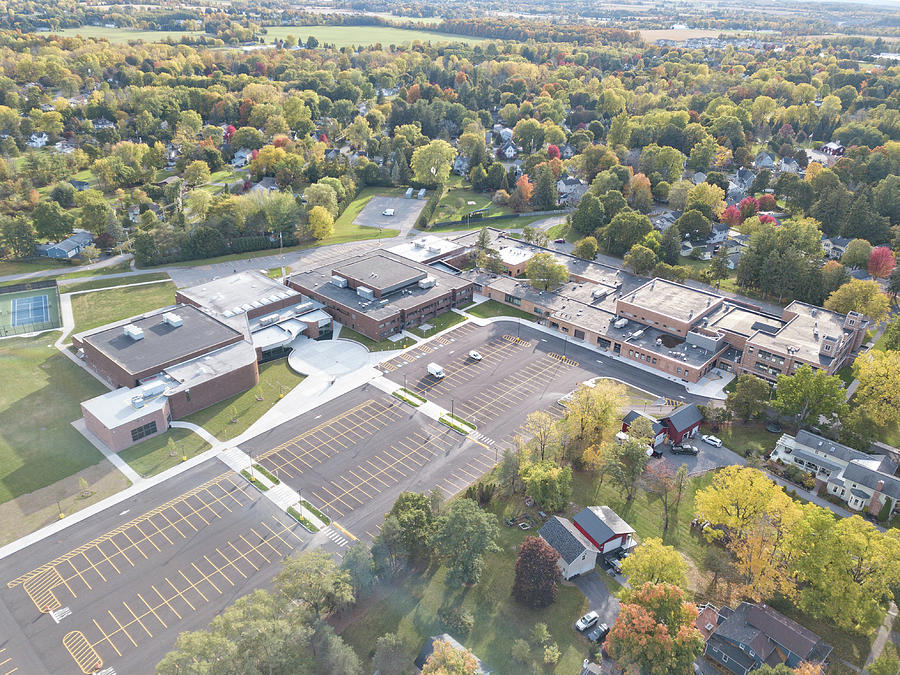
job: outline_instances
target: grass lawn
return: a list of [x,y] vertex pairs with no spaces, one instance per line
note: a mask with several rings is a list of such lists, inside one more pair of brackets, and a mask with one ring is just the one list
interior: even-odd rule
[[[722,439],[724,445],[742,456],[746,457],[752,452],[758,455],[767,454],[773,449],[780,434],[767,432],[762,423],[755,423],[743,424],[738,421],[730,424],[720,425],[719,431],[704,430],[704,433],[711,433]],[[786,426],[784,430],[787,434],[792,432]]]
[[420,337],[425,338],[447,329],[466,320],[466,317],[454,311],[448,311],[427,321],[432,327],[426,331],[419,328],[410,328],[408,331]]
[[313,35],[321,43],[333,44],[339,48],[348,46],[381,44],[386,46],[393,44],[397,45],[413,41],[432,42],[462,42],[472,44],[483,42],[486,38],[481,38],[422,30],[404,29],[386,26],[366,25],[357,26],[315,25],[306,26],[282,26],[266,27],[266,35],[262,37],[266,43],[270,44],[276,39],[292,35],[305,42],[308,36]]
[[[50,345],[56,336],[52,334],[26,339],[3,340],[0,344],[0,362],[4,384],[0,392],[0,503],[46,486],[100,462],[104,457],[71,426],[71,422],[81,417],[80,402],[106,392],[106,388]],[[73,485],[67,495],[77,493],[77,485]]]
[[547,229],[546,233],[549,239],[552,241],[558,238],[565,238],[567,242],[574,243],[584,237],[578,233],[565,222],[562,222]]
[[405,337],[396,342],[387,339],[377,342],[353,330],[346,327],[341,327],[339,338],[352,340],[364,345],[370,352],[387,351],[404,349],[413,345],[416,341],[410,338]]
[[108,278],[100,278],[88,281],[65,285],[61,286],[61,292],[68,293],[96,289],[130,285],[152,281],[158,281],[170,279],[166,272],[157,272],[155,273],[139,274],[126,277]]
[[492,204],[491,195],[487,193],[476,192],[470,189],[449,187],[445,192],[432,217],[432,222],[459,220],[465,218],[468,213],[488,206],[483,215],[488,216],[505,215],[513,212],[508,208]]
[[538,317],[515,307],[509,306],[494,300],[490,300],[476,305],[466,310],[466,312],[479,318],[487,318],[505,316],[522,318],[536,321]]
[[[24,274],[47,270],[58,270],[61,272],[74,268],[69,262],[62,262],[48,258],[37,258],[37,259],[25,261],[5,261],[0,262],[0,276]],[[21,281],[12,281],[9,283],[21,283]]]
[[[588,652],[588,642],[572,629],[572,623],[587,610],[587,601],[574,585],[562,584],[557,601],[548,608],[533,610],[518,604],[511,596],[516,550],[525,536],[536,532],[503,527],[501,518],[500,533],[497,542],[503,551],[487,555],[479,583],[472,588],[448,587],[445,582],[447,568],[439,567],[405,575],[395,584],[383,588],[373,597],[360,603],[353,621],[342,632],[342,636],[369,666],[376,639],[386,632],[397,632],[405,640],[410,659],[419,650],[427,637],[447,631],[436,618],[441,607],[459,607],[474,616],[474,627],[469,636],[454,635],[495,673],[545,672],[564,673],[578,672]],[[519,638],[529,641],[532,628],[538,622],[545,622],[561,653],[560,662],[552,669],[544,670],[543,665],[517,665],[510,659],[510,646]],[[532,656],[539,657],[539,648],[534,648]]]
[[836,374],[843,382],[845,386],[849,386],[854,378],[853,374],[852,365],[847,365],[838,370]]
[[[256,387],[186,417],[185,421],[200,425],[220,440],[229,440],[240,434],[272,407],[285,394],[303,381],[304,377],[291,370],[285,358],[260,365],[259,383]],[[238,420],[232,423],[232,419]]]
[[497,229],[520,229],[535,222],[551,217],[544,215],[525,215],[520,217],[514,217],[498,219],[490,219],[483,221],[476,219],[472,219],[470,224],[464,223],[458,224],[433,226],[428,228],[428,232],[445,232],[462,231],[479,230],[483,227],[489,227]]
[[[143,476],[152,476],[180,463],[183,456],[190,458],[210,448],[209,444],[190,430],[178,428],[173,428],[166,432],[123,450],[118,453],[133,469]],[[172,456],[167,443],[170,438],[175,442],[175,456]]]
[[72,305],[75,322],[74,332],[79,332],[166,306],[174,303],[175,285],[171,283],[161,283],[142,286],[116,288],[77,295],[72,298]]
[[68,28],[52,32],[52,34],[70,37],[80,36],[84,38],[105,39],[113,43],[123,43],[133,40],[141,39],[147,42],[160,42],[170,38],[179,41],[182,35],[195,36],[205,36],[203,31],[165,31],[131,30],[124,28],[109,28],[98,26],[82,26],[75,28]]
[[117,264],[103,267],[66,273],[58,277],[59,280],[63,280],[81,278],[101,276],[131,271],[130,261],[126,260]]
[[[321,241],[319,245],[374,238],[379,237],[378,228],[357,225],[353,222],[372,197],[378,196],[403,197],[406,189],[398,188],[367,187],[361,190],[357,197],[347,205],[345,209],[336,219],[332,236]],[[389,229],[383,229],[381,235],[384,239],[398,235],[400,231]]]

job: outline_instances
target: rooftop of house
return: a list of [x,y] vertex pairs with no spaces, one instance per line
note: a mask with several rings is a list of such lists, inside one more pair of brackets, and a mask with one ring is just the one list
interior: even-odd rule
[[[158,368],[206,349],[212,351],[242,336],[240,332],[191,305],[176,305],[121,322],[84,333],[78,337],[116,363],[126,371],[135,374]],[[126,326],[132,326],[140,331],[142,337],[134,339],[125,333]],[[171,325],[163,316],[172,313],[180,319],[180,325]]]
[[546,542],[556,550],[566,563],[570,564],[586,551],[598,551],[593,545],[568,519],[557,516],[552,516],[543,524],[538,533]]
[[180,290],[180,294],[208,310],[224,316],[236,315],[295,296],[300,300],[298,292],[285,286],[280,282],[259,271],[244,271]]
[[708,311],[716,305],[724,301],[722,297],[713,293],[693,288],[667,280],[656,278],[634,290],[621,296],[620,301],[684,322],[690,322]]
[[684,431],[702,421],[703,417],[697,405],[693,403],[689,404],[683,405],[668,415],[664,418],[678,431]]
[[632,534],[636,531],[608,506],[588,506],[574,516],[574,521],[595,541],[601,545],[613,536],[625,534]]

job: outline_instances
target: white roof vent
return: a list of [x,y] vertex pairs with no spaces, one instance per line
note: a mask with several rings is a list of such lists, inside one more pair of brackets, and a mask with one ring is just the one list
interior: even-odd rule
[[133,341],[138,341],[144,338],[144,333],[143,329],[133,324],[127,324],[123,330],[124,335],[128,337]]

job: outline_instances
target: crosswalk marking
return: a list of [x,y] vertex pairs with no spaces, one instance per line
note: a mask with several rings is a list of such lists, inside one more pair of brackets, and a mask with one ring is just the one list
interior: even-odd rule
[[484,435],[479,432],[475,431],[468,435],[480,441],[486,445],[491,446],[495,443],[494,439]]
[[330,525],[321,531],[330,539],[335,543],[344,548],[349,543],[348,539],[347,539],[337,532],[333,527]]

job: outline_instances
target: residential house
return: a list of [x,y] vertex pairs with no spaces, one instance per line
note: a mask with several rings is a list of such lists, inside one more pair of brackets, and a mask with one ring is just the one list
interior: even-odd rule
[[70,259],[75,257],[87,246],[93,242],[93,235],[89,232],[82,230],[78,230],[71,236],[57,243],[43,244],[36,246],[36,250],[39,256],[60,259]]
[[833,649],[817,635],[768,606],[743,602],[735,609],[724,607],[719,611],[714,629],[707,640],[704,655],[729,672],[739,675],[744,675],[766,664],[773,667],[783,664],[792,669],[804,662],[822,666]]
[[827,155],[835,157],[840,157],[844,156],[845,150],[844,146],[839,142],[833,141],[825,144],[822,148],[822,152]]
[[72,179],[68,181],[70,185],[72,185],[78,192],[86,190],[90,188],[90,184],[85,181]]
[[680,407],[662,419],[662,423],[666,429],[666,433],[670,441],[674,443],[681,443],[687,438],[692,438],[696,436],[703,418],[696,404],[692,403]]
[[667,211],[651,216],[651,222],[655,230],[663,232],[670,228],[678,218],[682,215],[683,211]]
[[693,174],[690,179],[696,186],[706,181],[707,175],[703,172],[698,171]]
[[468,175],[470,162],[468,157],[464,155],[457,155],[454,161],[452,170],[454,174],[464,177]]
[[498,155],[508,160],[514,160],[518,155],[518,149],[515,144],[511,141],[507,141],[503,143],[498,151]]
[[[422,649],[414,661],[417,671],[421,671],[428,659],[434,651],[434,642],[440,640],[449,644],[458,651],[467,651],[465,647],[450,635],[445,633],[440,635],[432,636],[426,641]],[[476,668],[473,675],[489,675],[490,671],[486,669],[483,663],[476,657]]]
[[800,174],[801,169],[797,161],[792,158],[782,158],[777,165],[777,170],[782,173]]
[[538,533],[559,555],[557,563],[563,579],[568,580],[578,575],[587,573],[594,569],[599,551],[568,519],[557,516],[551,516],[540,529]]
[[267,192],[276,191],[279,189],[274,177],[263,177],[260,181],[253,185],[250,189],[251,192]]
[[46,133],[43,132],[39,133],[34,133],[30,136],[28,141],[26,143],[27,146],[34,149],[39,149],[44,147],[47,143],[49,139]]
[[740,167],[732,179],[734,183],[745,190],[749,190],[755,180],[756,176],[748,167]]
[[726,205],[732,205],[737,204],[749,195],[746,188],[736,182],[730,181],[726,195]]
[[64,140],[59,140],[54,146],[56,151],[61,154],[72,154],[75,149],[74,145],[68,141]]
[[115,126],[114,123],[102,117],[93,121],[93,126],[95,130],[103,130],[112,128]]
[[657,419],[643,412],[632,409],[624,416],[621,431],[626,433],[637,418],[645,418],[650,424],[654,435],[652,445],[656,447],[664,443],[666,439],[666,427]]
[[756,155],[753,164],[757,170],[764,169],[774,170],[775,166],[775,157],[768,152],[762,151]]
[[53,105],[49,103],[43,103],[40,107],[42,112],[53,112],[55,109]]
[[564,173],[559,178],[557,182],[557,189],[559,196],[559,204],[577,204],[585,194],[589,186],[576,177]]
[[241,148],[235,152],[232,162],[232,168],[240,168],[246,166],[249,162],[252,156],[252,151],[245,148]]
[[706,241],[707,244],[718,244],[724,242],[728,238],[729,228],[727,224],[719,222],[715,222],[711,224],[711,232]]
[[894,476],[899,465],[887,454],[868,454],[801,429],[795,436],[782,435],[771,454],[772,459],[797,466],[813,474],[819,482],[825,484],[827,491],[845,502],[851,510],[861,511],[866,509],[876,516],[887,502],[892,502],[892,511],[897,511],[900,498],[900,479]]
[[822,245],[826,256],[831,259],[838,260],[844,255],[847,246],[851,240],[847,237],[835,236],[828,237],[822,236]]
[[626,551],[632,548],[635,544],[632,535],[636,532],[608,506],[591,506],[585,508],[574,517],[575,527],[604,555],[621,550]]
[[574,157],[577,152],[575,147],[567,143],[566,143],[559,147],[562,159],[570,159]]

